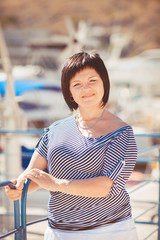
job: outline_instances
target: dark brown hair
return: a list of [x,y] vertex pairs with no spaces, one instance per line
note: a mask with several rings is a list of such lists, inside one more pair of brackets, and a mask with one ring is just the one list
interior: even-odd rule
[[73,56],[67,59],[64,65],[62,70],[61,81],[62,92],[65,100],[71,111],[75,110],[78,108],[78,104],[71,98],[71,94],[69,89],[70,85],[70,81],[76,74],[77,73],[86,68],[93,68],[99,75],[103,82],[104,88],[104,92],[103,101],[102,105],[105,106],[109,98],[110,84],[108,73],[103,61],[98,53],[93,52],[89,53],[83,51],[73,55]]

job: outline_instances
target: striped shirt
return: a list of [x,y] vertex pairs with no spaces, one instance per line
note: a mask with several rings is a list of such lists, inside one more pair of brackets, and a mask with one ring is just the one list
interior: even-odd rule
[[130,218],[132,215],[129,195],[125,188],[125,184],[133,170],[136,162],[137,154],[137,148],[132,129],[130,125],[125,125],[110,133],[96,138],[86,137],[81,134],[76,124],[75,115],[72,116],[54,123],[48,128],[44,132],[38,142],[35,149],[48,161],[48,170],[50,174],[59,179],[84,179],[93,178],[99,176],[107,176],[113,180],[113,185],[107,197],[88,197],[72,195],[57,191],[55,192],[51,191],[48,206],[49,227],[54,228],[69,230],[82,230],[94,228],[99,226],[103,226]]

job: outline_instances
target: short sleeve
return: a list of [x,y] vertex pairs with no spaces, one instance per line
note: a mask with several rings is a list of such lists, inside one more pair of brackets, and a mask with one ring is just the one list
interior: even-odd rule
[[49,136],[48,132],[49,134],[49,128],[45,128],[35,147],[35,150],[47,160],[48,145],[49,139],[48,134]]
[[128,128],[113,139],[107,150],[105,154],[103,167],[102,174],[103,175],[107,176],[111,179],[113,180],[113,185],[110,191],[109,196],[115,195],[119,193],[124,187],[134,168],[136,162],[137,156],[137,147],[132,129],[129,125]]

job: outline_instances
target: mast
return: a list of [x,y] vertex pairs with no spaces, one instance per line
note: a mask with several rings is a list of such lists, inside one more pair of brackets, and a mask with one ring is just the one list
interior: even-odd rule
[[[25,129],[27,126],[27,122],[19,107],[17,102],[16,101],[14,90],[14,81],[12,73],[12,66],[9,54],[5,40],[3,34],[1,26],[0,27],[0,55],[3,69],[6,74],[6,90],[5,97],[0,99],[0,107],[1,111],[0,112],[0,116],[2,123],[2,129],[9,130]],[[22,171],[21,162],[21,148],[19,140],[19,136],[16,134],[11,133],[7,133],[7,134],[2,135],[4,144],[4,154],[5,158],[4,165],[4,171],[3,175],[5,179],[3,180],[10,180],[17,177]],[[13,211],[13,203],[9,200],[4,202],[4,206],[5,205],[8,212]],[[11,220],[7,221],[6,221],[5,225],[8,229],[12,226],[11,221]]]

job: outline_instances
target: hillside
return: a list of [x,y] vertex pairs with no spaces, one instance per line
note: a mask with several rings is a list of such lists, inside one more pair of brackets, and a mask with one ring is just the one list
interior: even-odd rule
[[134,0],[136,1],[122,0],[118,1],[114,0],[99,0],[101,1],[93,0],[92,1],[86,0],[67,0],[50,1],[42,0],[35,1],[29,0],[0,0],[0,21],[3,27],[15,29],[31,29],[36,31],[36,29],[44,29],[53,33],[67,33],[67,31],[64,20],[65,16],[71,16],[75,24],[81,19],[89,20],[92,24],[103,25],[106,29],[106,35],[110,35],[113,30],[113,27],[118,26],[121,32],[128,32],[132,37],[131,43],[126,52],[128,56],[134,55],[146,49],[155,48],[160,48],[160,4],[159,0]]

